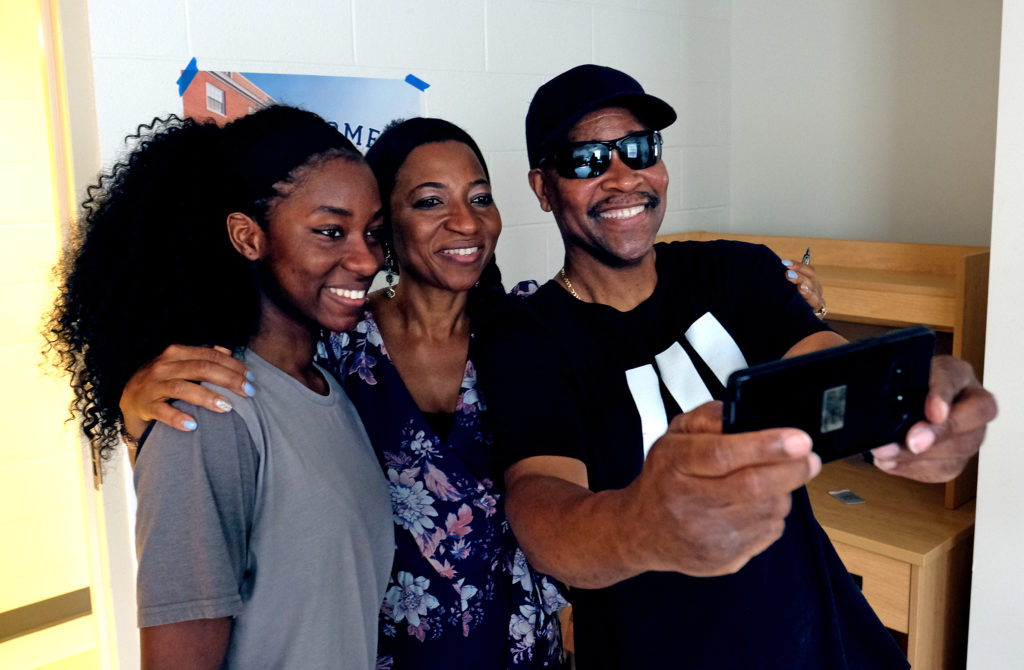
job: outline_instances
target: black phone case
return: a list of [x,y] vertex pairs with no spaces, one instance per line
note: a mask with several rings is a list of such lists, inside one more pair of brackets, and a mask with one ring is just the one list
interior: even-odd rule
[[754,366],[733,373],[727,383],[727,396],[723,410],[723,429],[727,434],[779,427],[797,427],[809,434],[822,461],[829,462],[893,442],[902,442],[910,426],[922,419],[935,343],[934,332],[923,326],[916,326],[822,351]]

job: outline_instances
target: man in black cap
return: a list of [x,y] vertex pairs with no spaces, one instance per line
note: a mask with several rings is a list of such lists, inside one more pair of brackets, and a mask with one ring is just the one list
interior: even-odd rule
[[[764,247],[728,242],[653,244],[664,215],[668,174],[661,160],[661,129],[675,121],[675,111],[626,74],[610,68],[586,64],[563,73],[537,90],[526,120],[531,185],[543,209],[553,212],[565,244],[564,267],[503,324],[502,341],[483,356],[481,377],[500,451],[506,459],[507,512],[517,537],[533,565],[571,585],[578,668],[861,668],[875,670],[908,667],[905,658],[860,594],[812,514],[804,484],[822,467],[805,433],[790,428],[723,436],[717,399],[731,370],[844,343],[842,338],[823,325],[779,270],[779,259]],[[933,367],[926,422],[913,427],[904,447],[891,445],[875,450],[876,464],[886,471],[930,482],[953,478],[977,450],[996,405],[964,362],[940,356]]]

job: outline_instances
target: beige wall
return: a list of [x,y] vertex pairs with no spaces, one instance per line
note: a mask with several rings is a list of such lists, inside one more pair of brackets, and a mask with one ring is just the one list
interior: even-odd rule
[[890,241],[988,245],[991,213],[1001,2],[994,0],[734,0],[732,21],[731,222],[732,231]]
[[1024,416],[1019,409],[1024,401],[1024,351],[1019,340],[1024,328],[1024,286],[1020,279],[1020,255],[1024,247],[1024,3],[1012,0],[1004,4],[998,123],[993,209],[988,331],[985,368],[987,385],[996,394],[1002,414],[990,428],[980,462],[968,667],[972,670],[1024,667],[1024,637],[1021,633],[1024,616],[1024,581],[1021,577],[1021,565],[1024,558],[1024,487],[1020,481],[1024,468]]

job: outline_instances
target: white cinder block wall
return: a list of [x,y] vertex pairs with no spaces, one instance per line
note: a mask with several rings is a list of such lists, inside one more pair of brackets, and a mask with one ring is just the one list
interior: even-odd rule
[[126,0],[89,0],[89,13],[98,119],[104,163],[113,161],[124,137],[141,121],[182,109],[175,82],[189,58],[196,56],[200,69],[400,78],[411,72],[432,85],[425,93],[425,114],[454,120],[476,138],[486,155],[504,225],[497,255],[507,281],[550,278],[562,264],[562,244],[550,216],[541,211],[529,189],[523,124],[528,103],[537,87],[555,74],[580,63],[595,62],[624,69],[677,108],[681,119],[665,133],[671,180],[665,231],[727,228],[729,191],[730,2],[657,0],[532,1],[514,0],[269,0],[130,2]]

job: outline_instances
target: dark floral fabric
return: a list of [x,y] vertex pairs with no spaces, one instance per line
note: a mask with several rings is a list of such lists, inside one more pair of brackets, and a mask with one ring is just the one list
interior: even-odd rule
[[491,437],[480,423],[486,406],[477,389],[475,365],[468,359],[450,435],[437,436],[420,412],[391,361],[370,311],[353,332],[333,334],[321,344],[321,358],[344,386],[360,414],[389,483],[396,535],[395,560],[379,618],[378,668],[473,668],[477,670],[561,667],[561,644],[557,613],[566,603],[555,581],[530,569],[509,528],[501,501],[501,493],[491,476]]

